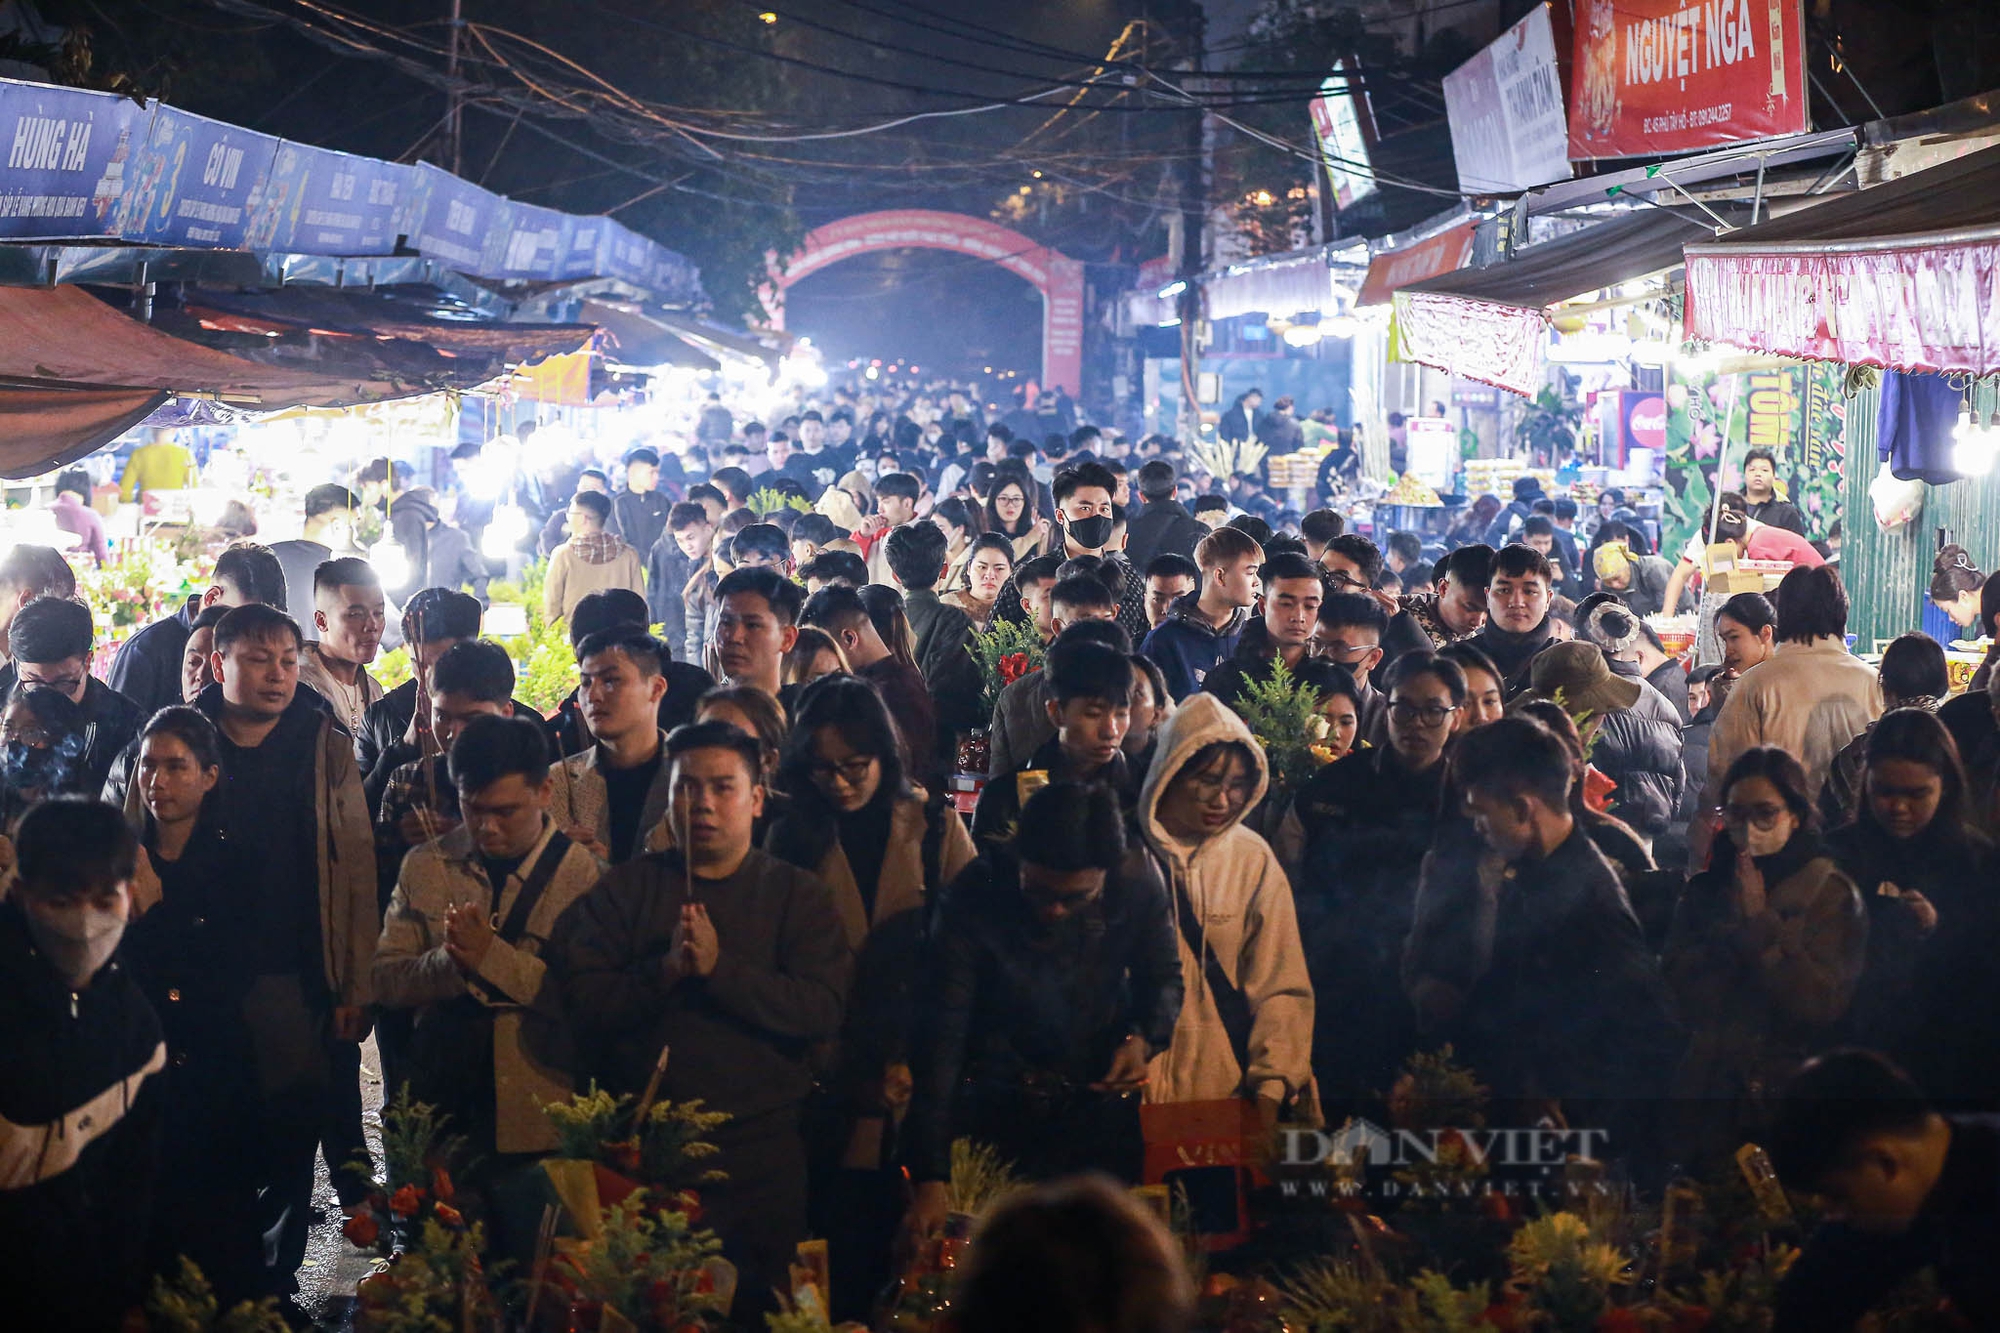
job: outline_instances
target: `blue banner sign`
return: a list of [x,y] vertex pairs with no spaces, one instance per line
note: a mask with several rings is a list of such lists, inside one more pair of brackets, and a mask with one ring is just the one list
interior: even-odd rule
[[279,141],[275,138],[202,117],[162,104],[156,106],[142,147],[133,156],[125,174],[124,193],[116,234],[123,239],[150,244],[237,248],[243,244],[260,185],[268,178]]
[[0,79],[0,147],[6,151],[0,175],[0,239],[63,239],[111,236],[131,159],[145,135],[154,110],[117,95]]
[[386,255],[393,252],[398,238],[397,213],[408,193],[410,170],[399,164],[283,141],[278,145],[272,166],[251,215],[244,243],[249,248],[306,254],[348,256]]

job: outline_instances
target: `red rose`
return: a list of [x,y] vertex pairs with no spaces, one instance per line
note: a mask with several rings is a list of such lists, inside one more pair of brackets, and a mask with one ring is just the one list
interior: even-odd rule
[[372,1248],[379,1238],[379,1226],[372,1214],[367,1212],[361,1212],[348,1219],[342,1229],[344,1235],[356,1246],[363,1249]]
[[418,1211],[422,1201],[422,1193],[413,1186],[405,1184],[396,1191],[389,1201],[389,1210],[398,1217],[407,1218],[412,1216]]
[[458,1227],[463,1225],[463,1217],[455,1208],[448,1204],[440,1203],[435,1206],[435,1215],[445,1226]]

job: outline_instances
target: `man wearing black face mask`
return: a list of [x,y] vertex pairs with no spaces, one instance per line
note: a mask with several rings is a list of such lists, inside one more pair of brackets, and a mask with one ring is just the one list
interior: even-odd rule
[[22,1152],[7,1152],[8,1169],[0,1184],[0,1281],[12,1292],[45,1292],[32,1323],[62,1333],[97,1333],[129,1323],[146,1292],[146,1259],[162,1104],[159,1080],[167,1059],[159,1023],[138,986],[115,958],[128,914],[138,843],[117,809],[95,802],[56,799],[27,813],[16,834],[19,880],[0,910],[0,1066],[0,1117]]
[[975,862],[953,882],[942,904],[930,983],[917,998],[919,1030],[913,1043],[915,1092],[903,1138],[916,1194],[905,1226],[920,1236],[944,1222],[951,1142],[966,1135],[991,1144],[1030,1178],[1043,1179],[1095,1168],[1135,1180],[1142,1152],[1137,1095],[1148,1077],[1148,1059],[1171,1041],[1183,993],[1175,931],[1163,887],[1154,872],[1131,873],[1118,797],[1108,787],[1056,782],[1035,793],[1021,809],[1013,851]]
[[[1105,466],[1092,460],[1057,472],[1052,487],[1065,560],[1085,555],[1100,556],[1120,569],[1124,583],[1115,618],[1138,643],[1152,630],[1146,616],[1144,581],[1121,552],[1106,549],[1113,537],[1113,496],[1119,481]],[[998,614],[1007,619],[1024,619],[1019,594],[1012,580],[1003,586],[996,605]]]

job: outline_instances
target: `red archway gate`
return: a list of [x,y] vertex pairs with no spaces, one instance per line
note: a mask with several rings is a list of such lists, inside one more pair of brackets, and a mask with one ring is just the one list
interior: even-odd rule
[[1084,265],[997,223],[967,215],[931,210],[892,210],[852,216],[812,230],[788,262],[773,265],[774,290],[766,299],[774,327],[783,328],[783,292],[811,274],[847,258],[878,251],[903,248],[939,249],[993,262],[1031,283],[1042,294],[1044,307],[1042,385],[1050,388],[1061,386],[1073,395],[1079,394],[1084,306]]

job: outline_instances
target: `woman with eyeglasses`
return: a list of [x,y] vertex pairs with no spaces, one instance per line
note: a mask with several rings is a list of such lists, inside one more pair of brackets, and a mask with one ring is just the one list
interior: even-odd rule
[[815,1173],[815,1229],[830,1239],[835,1263],[857,1276],[851,1289],[864,1300],[889,1279],[886,1263],[891,1231],[901,1211],[900,1176],[893,1168],[888,1135],[908,1103],[911,1085],[908,1045],[912,990],[921,964],[927,903],[978,854],[961,818],[944,800],[908,783],[898,730],[876,689],[854,676],[826,676],[806,687],[794,704],[792,729],[779,769],[779,787],[791,797],[788,811],[768,830],[764,850],[818,875],[831,889],[856,962],[840,1047],[807,1131]]
[[1986,1093],[1993,1086],[1990,1049],[1974,1043],[1969,1025],[1989,1031],[1994,1026],[1994,959],[2000,948],[2000,901],[1993,892],[1994,847],[1971,826],[1967,784],[1955,745],[1937,716],[1920,708],[1898,708],[1884,715],[1868,733],[1862,792],[1854,821],[1828,837],[1829,852],[1859,888],[1869,918],[1866,963],[1854,999],[1851,1023],[1853,1037],[1905,1064],[1934,1096]]
[[1355,751],[1316,772],[1294,800],[1305,848],[1294,888],[1317,1006],[1322,1014],[1342,1014],[1341,1022],[1322,1024],[1314,1034],[1313,1067],[1330,1114],[1341,1114],[1366,1104],[1371,1094],[1389,1088],[1417,1040],[1415,1015],[1401,994],[1400,964],[1403,941],[1411,929],[1422,863],[1441,829],[1458,817],[1448,801],[1447,746],[1467,697],[1466,675],[1456,663],[1431,655],[1412,653],[1399,660],[1391,674],[1386,715],[1387,744]]
[[1691,878],[1676,909],[1661,964],[1691,1038],[1673,1083],[1679,1139],[1689,1161],[1710,1165],[1735,1149],[1761,1120],[1784,1082],[1803,1059],[1836,1043],[1862,971],[1870,927],[1854,882],[1822,844],[1805,771],[1795,757],[1775,747],[1754,747],[1734,761],[1720,784],[1723,830],[1711,844],[1710,869]]
[[1285,1109],[1309,1124],[1318,1120],[1310,1089],[1314,1002],[1288,882],[1270,846],[1243,821],[1267,789],[1265,756],[1244,723],[1213,694],[1197,693],[1184,700],[1158,732],[1155,758],[1141,792],[1138,820],[1146,842],[1164,868],[1180,937],[1179,953],[1186,996],[1171,1045],[1154,1059],[1144,1099],[1154,1103],[1253,1098],[1268,1129]]

